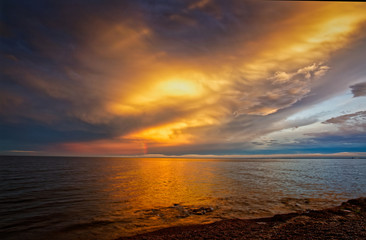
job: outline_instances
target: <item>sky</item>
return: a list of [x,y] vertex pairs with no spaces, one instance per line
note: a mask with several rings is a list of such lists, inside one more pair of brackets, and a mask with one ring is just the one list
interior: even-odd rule
[[366,2],[341,2],[234,0],[187,0],[183,1],[143,0],[126,1],[78,0],[49,1],[45,0],[0,0],[0,70],[0,154],[69,155],[192,155],[313,154],[366,153]]

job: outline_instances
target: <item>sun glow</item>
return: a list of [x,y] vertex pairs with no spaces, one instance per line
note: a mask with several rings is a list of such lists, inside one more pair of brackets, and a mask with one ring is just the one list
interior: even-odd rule
[[199,86],[193,82],[182,80],[176,79],[172,80],[171,80],[159,83],[157,86],[157,90],[160,90],[162,94],[164,94],[168,96],[194,96],[199,95],[200,91]]
[[360,10],[358,11],[352,11],[348,13],[347,12],[340,16],[335,15],[331,15],[322,22],[318,24],[318,28],[316,33],[311,35],[308,40],[309,42],[314,43],[320,43],[330,41],[341,41],[341,43],[347,41],[347,34],[354,32],[356,28],[360,26],[360,25],[365,19],[364,11]]
[[190,80],[176,79],[169,80],[163,81],[158,82],[151,87],[145,90],[140,93],[133,96],[130,100],[134,104],[139,104],[156,103],[160,101],[164,101],[168,98],[183,99],[197,97],[201,96],[203,92],[202,88],[199,84],[194,81]]
[[188,128],[188,124],[184,122],[176,122],[178,123],[174,123],[156,127],[147,129],[128,136],[126,137],[129,138],[138,139],[142,139],[146,141],[164,143],[162,144],[172,145],[188,143],[190,142],[189,135],[185,134],[182,133],[182,129]]
[[154,109],[160,106],[175,104],[182,104],[187,100],[202,99],[205,95],[203,84],[203,77],[192,74],[187,76],[184,78],[166,78],[169,80],[154,80],[158,77],[152,77],[151,84],[147,84],[139,90],[131,93],[127,96],[122,96],[120,100],[117,98],[113,101],[106,103],[106,108],[108,112],[114,115],[133,116],[141,114],[148,109]]
[[125,137],[127,139],[133,139],[146,142],[153,143],[157,143],[161,145],[168,146],[172,146],[182,144],[186,144],[190,143],[195,140],[194,136],[189,131],[190,128],[212,125],[216,123],[214,119],[204,115],[200,115],[195,118],[183,120],[163,125],[157,126],[133,133]]

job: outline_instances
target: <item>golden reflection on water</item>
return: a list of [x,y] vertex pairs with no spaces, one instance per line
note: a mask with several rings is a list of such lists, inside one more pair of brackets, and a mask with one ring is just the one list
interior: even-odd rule
[[136,228],[140,228],[140,232],[149,231],[153,229],[174,225],[209,222],[214,222],[207,215],[213,213],[203,214],[192,214],[192,212],[202,207],[210,209],[217,205],[213,197],[213,186],[215,186],[215,171],[201,162],[195,162],[190,159],[146,159],[138,161],[134,161],[135,168],[128,172],[121,174],[116,172],[112,182],[112,186],[105,186],[114,193],[109,196],[116,204],[109,206],[113,216],[118,219],[122,216],[132,218],[130,224],[125,224],[121,230],[126,235],[130,235],[129,232],[136,234]]
[[[172,161],[164,159],[160,160],[146,161],[140,163],[142,174],[142,180],[140,182],[143,192],[137,200],[141,205],[156,206],[170,206],[175,203],[176,204],[188,203],[193,204],[197,203],[199,198],[202,205],[202,196],[206,196],[210,194],[210,183],[214,177],[212,172],[202,172],[198,169],[190,169],[186,161]],[[197,183],[198,176],[202,176],[202,174],[205,174],[205,181],[200,184]]]

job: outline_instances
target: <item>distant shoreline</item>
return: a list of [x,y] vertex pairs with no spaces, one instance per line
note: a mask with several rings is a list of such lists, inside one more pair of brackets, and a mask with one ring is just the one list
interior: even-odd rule
[[137,158],[146,159],[158,159],[156,158],[165,159],[214,159],[237,160],[254,160],[259,159],[257,160],[266,159],[270,160],[272,159],[276,160],[283,159],[366,159],[366,156],[360,155],[361,156],[335,155],[311,156],[312,155],[306,156],[307,155],[295,156],[265,156],[252,156],[254,157],[248,156],[226,156],[228,155],[222,156],[219,155],[215,156],[209,156],[205,155],[199,156],[142,156],[144,155],[138,156],[88,156],[74,155],[76,156],[69,155],[65,156],[57,155],[0,155],[0,157],[30,157],[35,158],[33,157],[48,158],[116,158],[133,159]]
[[122,237],[115,240],[162,239],[366,239],[366,198],[359,198],[353,199],[343,203],[339,206],[322,210],[307,210],[302,212],[276,215],[270,218],[248,219],[240,219],[224,220],[209,224],[171,227],[130,237]]

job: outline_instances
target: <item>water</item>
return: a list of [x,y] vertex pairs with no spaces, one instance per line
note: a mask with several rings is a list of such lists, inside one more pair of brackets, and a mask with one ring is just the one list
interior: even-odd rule
[[99,239],[106,240],[135,234],[170,226],[211,222],[229,218],[250,218],[270,216],[279,213],[293,212],[310,208],[315,209],[336,205],[347,199],[366,196],[366,159],[265,159],[243,160],[207,159],[163,159],[80,158],[29,157],[0,157],[0,239]]

